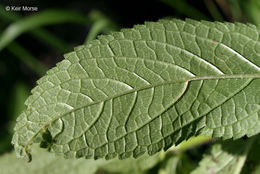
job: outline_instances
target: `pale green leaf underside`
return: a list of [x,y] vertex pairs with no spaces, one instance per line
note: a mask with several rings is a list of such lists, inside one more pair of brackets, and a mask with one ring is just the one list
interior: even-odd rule
[[61,174],[59,173],[66,174],[71,174],[75,173],[80,174],[86,174],[86,171],[88,171],[88,174],[93,174],[97,171],[98,167],[107,163],[109,162],[102,159],[98,160],[73,159],[66,159],[59,157],[58,157],[53,154],[47,153],[45,149],[44,149],[33,147],[32,151],[33,149],[32,155],[34,155],[34,160],[30,163],[29,164],[26,160],[18,159],[16,158],[14,153],[6,154],[1,156],[0,159],[0,168],[1,166],[0,174],[37,174]]
[[204,155],[203,159],[200,162],[199,167],[194,170],[191,174],[207,174],[211,173],[218,174],[237,174],[241,173],[242,169],[247,157],[249,151],[255,139],[256,138],[251,138],[253,139],[243,140],[242,139],[235,141],[228,141],[220,143],[214,144],[211,149],[210,154]]
[[[46,150],[35,146],[31,149],[33,150],[32,155],[34,155],[34,160],[30,163],[24,160],[16,158],[14,152],[0,156],[0,174],[62,174],[95,174],[99,170],[106,171],[110,173],[134,173],[147,170],[151,168],[160,161],[159,154],[151,157],[150,158],[147,154],[137,159],[129,158],[125,160],[120,160],[116,159],[110,160],[101,159],[97,160],[89,159],[90,160],[82,159],[64,159],[64,158],[50,153],[46,153]],[[115,166],[121,166],[116,168]],[[124,165],[124,170],[122,169]]]
[[125,158],[132,156],[136,157],[146,152],[153,154],[164,148],[165,149],[195,134],[203,134],[208,136],[228,138],[239,138],[245,135],[251,136],[260,132],[260,51],[259,30],[253,25],[211,22],[199,22],[191,20],[182,21],[173,19],[156,22],[150,22],[104,36],[85,45],[77,47],[74,52],[65,55],[65,59],[38,81],[38,86],[32,90],[32,94],[25,103],[29,108],[18,117],[12,142],[19,156],[25,156],[31,143],[42,141],[41,134],[48,129],[52,137],[50,148],[53,152],[63,154],[67,157],[105,158],[109,159],[114,157]]

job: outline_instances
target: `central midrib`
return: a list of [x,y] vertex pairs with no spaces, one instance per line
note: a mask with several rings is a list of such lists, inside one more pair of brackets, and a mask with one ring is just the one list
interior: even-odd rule
[[[51,121],[45,124],[43,127],[45,127],[50,124],[62,117],[77,110],[97,104],[103,102],[105,102],[112,99],[135,92],[147,89],[152,88],[159,86],[170,84],[180,83],[184,83],[192,81],[207,80],[229,79],[256,79],[260,78],[260,74],[243,74],[241,75],[224,75],[206,76],[192,77],[184,79],[182,79],[174,81],[161,82],[156,84],[151,84],[144,87],[136,88],[126,91],[117,95],[112,96],[105,99],[101,101],[97,101],[92,103],[80,106],[70,110],[71,111],[66,112],[59,116],[58,116]],[[35,135],[31,137],[27,143],[28,146],[30,143],[34,138],[36,136],[39,134],[42,128],[34,134]]]

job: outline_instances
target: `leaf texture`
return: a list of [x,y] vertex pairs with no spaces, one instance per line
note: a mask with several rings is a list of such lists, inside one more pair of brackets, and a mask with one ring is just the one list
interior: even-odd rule
[[[123,159],[132,156],[137,157],[147,152],[151,155],[162,149],[166,149],[194,135],[203,134],[207,136],[237,139],[245,135],[250,136],[260,133],[260,122],[259,118],[260,110],[260,50],[259,31],[254,25],[237,23],[225,23],[188,20],[184,21],[174,19],[155,22],[148,22],[143,25],[137,25],[130,29],[126,29],[103,36],[82,46],[76,47],[74,51],[65,55],[65,59],[59,63],[37,82],[37,86],[32,91],[32,95],[25,101],[28,108],[18,117],[12,142],[19,157],[30,154],[30,145],[36,142],[47,143],[50,150],[68,157],[104,158],[109,159],[116,157]],[[44,135],[47,133],[51,136],[47,141]]]

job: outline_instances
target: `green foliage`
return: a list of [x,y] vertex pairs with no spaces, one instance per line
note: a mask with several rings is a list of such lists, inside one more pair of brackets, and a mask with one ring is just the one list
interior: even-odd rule
[[260,158],[259,160],[260,148],[259,150],[260,141],[259,134],[258,137],[256,139],[252,144],[249,152],[247,156],[247,159],[245,163],[241,173],[243,174],[247,174],[251,173],[252,174],[256,174],[260,173]]
[[80,14],[73,12],[61,10],[47,10],[25,18],[16,22],[12,24],[4,31],[0,37],[0,51],[8,44],[21,34],[27,31],[29,31],[42,26],[47,25],[62,23],[67,22],[86,23],[88,21],[86,17],[80,15]]
[[[65,174],[70,173],[75,173],[79,174],[88,172],[88,174],[96,173],[109,174],[140,174],[151,174],[156,173],[163,174],[173,172],[171,164],[176,165],[176,173],[188,174],[195,167],[191,162],[192,160],[183,152],[189,148],[205,142],[209,141],[209,138],[201,136],[197,137],[193,137],[188,140],[183,142],[179,145],[177,147],[173,147],[166,152],[160,152],[153,156],[150,156],[146,154],[139,158],[138,159],[130,158],[123,160],[114,159],[110,160],[98,159],[99,160],[87,159],[65,159],[59,156],[46,152],[46,150],[40,148],[34,145],[32,147],[32,155],[35,157],[31,163],[26,162],[25,160],[16,158],[14,152],[4,155],[0,157],[0,168],[1,166],[0,174],[13,174],[19,172],[19,174],[42,173],[54,174],[63,173]],[[174,161],[171,159],[175,159],[176,163],[173,164]],[[193,152],[197,150],[192,149]]]
[[258,26],[260,26],[260,1],[256,0],[250,0],[247,2],[244,1],[240,2],[244,5],[243,6],[247,12],[248,15],[252,21],[253,22]]
[[[66,43],[55,35],[51,33],[46,30],[39,28],[38,29],[39,25],[34,28],[29,23],[27,27],[28,30],[27,31],[30,31],[31,35],[36,38],[37,38],[53,47],[55,49],[57,49],[63,52],[69,51],[70,50],[67,44],[68,43]],[[22,19],[22,17],[16,13],[14,13],[10,11],[6,11],[4,7],[1,4],[0,7],[0,17],[3,21],[10,22],[14,22]],[[35,20],[30,20],[30,22],[33,22]],[[59,20],[55,21],[58,22],[59,22]],[[46,23],[44,24],[48,24],[50,23]],[[39,18],[39,15],[38,17],[35,18]],[[25,31],[27,30],[23,30]],[[10,37],[9,39],[11,39]],[[40,16],[41,18],[41,15]]]
[[116,157],[121,159],[140,156],[146,152],[150,155],[154,154],[162,149],[166,149],[194,135],[201,134],[213,137],[232,138],[237,139],[243,136],[251,136],[259,133],[260,129],[259,112],[260,80],[259,43],[258,39],[259,31],[255,26],[251,25],[188,20],[184,21],[172,19],[155,22],[148,22],[144,25],[137,25],[131,29],[126,29],[99,38],[75,49],[75,51],[65,55],[65,60],[59,63],[37,82],[38,86],[32,90],[32,94],[26,101],[27,109],[18,117],[12,142],[14,144],[17,155],[21,157],[30,156],[30,148],[31,144],[45,141],[42,135],[47,131],[51,134],[51,141],[49,150],[58,154],[62,154],[66,157],[104,158],[109,159]]
[[136,173],[147,170],[153,167],[156,163],[160,161],[160,159],[158,155],[153,156],[148,158],[147,155],[142,157],[137,160],[133,159],[129,159],[122,161],[116,159],[107,161],[102,159],[96,160],[90,160],[82,159],[78,160],[74,159],[65,159],[61,157],[48,153],[44,150],[38,147],[33,147],[33,154],[35,158],[29,165],[25,160],[17,159],[14,153],[6,154],[0,158],[0,174],[36,174],[34,173],[40,174],[44,174],[48,173],[53,174],[61,174],[59,173],[67,174],[71,174],[75,173],[80,174],[86,174],[86,170],[88,174],[94,174],[99,170],[105,171],[109,173],[115,173],[119,172],[124,173]]
[[105,162],[104,160],[95,161],[93,160],[86,161],[85,159],[77,160],[68,160],[58,157],[56,157],[52,154],[46,153],[46,151],[42,149],[38,148],[34,148],[34,152],[33,153],[35,157],[32,163],[28,164],[25,160],[19,160],[15,157],[14,153],[7,154],[1,157],[0,160],[1,174],[14,174],[18,173],[21,174],[40,173],[44,174],[48,173],[57,174],[62,173],[66,174],[73,173],[81,174],[86,173],[87,170],[89,174],[92,174],[96,172],[98,164],[99,165]]
[[213,145],[211,149],[210,154],[205,155],[198,168],[191,173],[193,174],[204,174],[213,173],[218,174],[216,173],[227,174],[236,174],[240,173],[242,168],[244,164],[249,151],[252,145],[256,138],[257,137],[246,140],[241,139],[234,141],[231,140],[219,143]]

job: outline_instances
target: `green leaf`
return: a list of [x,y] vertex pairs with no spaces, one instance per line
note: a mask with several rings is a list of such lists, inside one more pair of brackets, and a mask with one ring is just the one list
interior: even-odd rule
[[161,166],[158,172],[158,174],[190,174],[192,170],[196,167],[194,162],[195,162],[194,158],[191,159],[186,153],[182,152],[180,153],[176,153],[178,154],[172,153],[174,154],[167,153],[168,157],[165,158],[167,159],[163,161]]
[[14,153],[7,154],[0,157],[0,168],[1,166],[0,174],[36,174],[34,173],[41,174],[61,174],[59,173],[68,174],[74,173],[81,174],[85,174],[87,170],[89,174],[94,174],[97,170],[99,165],[103,165],[103,164],[108,162],[104,160],[88,160],[82,159],[78,160],[72,159],[65,159],[46,152],[45,150],[39,148],[33,147],[33,151],[32,153],[35,157],[33,161],[29,163],[24,160],[18,159],[15,157]]
[[180,157],[178,156],[173,156],[165,162],[165,166],[160,168],[159,173],[160,174],[178,174],[177,169],[179,161],[180,161]]
[[56,155],[50,153],[46,153],[46,150],[42,149],[38,147],[34,146],[32,154],[36,157],[34,159],[30,164],[24,160],[18,159],[15,156],[14,152],[0,156],[0,168],[1,166],[0,174],[36,174],[34,173],[41,174],[59,174],[61,173],[66,174],[70,174],[74,173],[79,174],[86,174],[93,174],[100,170],[109,172],[114,173],[121,173],[142,172],[148,170],[160,161],[159,154],[151,157],[147,155],[140,158],[136,160],[136,159],[131,158],[124,160],[113,159],[108,161],[103,159],[96,160],[76,159],[65,159],[59,156],[54,156]]
[[165,152],[161,152],[151,157],[150,156],[146,154],[139,158],[138,159],[130,158],[124,160],[120,160],[116,159],[110,160],[112,162],[108,162],[99,167],[99,169],[111,173],[115,174],[113,173],[128,174],[126,173],[133,174],[142,173],[150,169],[160,162],[161,160],[161,156],[165,156],[166,153]]
[[204,157],[200,163],[200,166],[191,173],[194,174],[206,174],[210,173],[219,174],[217,173],[226,174],[238,174],[240,173],[243,166],[247,157],[247,155],[255,139],[256,138],[252,138],[247,140],[246,141],[242,139],[235,141],[231,141],[231,140],[220,143],[214,144],[211,149],[210,154],[204,156]]
[[143,25],[137,25],[132,29],[126,29],[104,36],[85,45],[77,47],[74,52],[65,55],[65,60],[59,63],[37,82],[38,86],[32,90],[32,94],[26,101],[27,109],[18,117],[12,142],[14,144],[17,155],[21,157],[29,155],[31,144],[43,141],[42,134],[47,130],[51,133],[52,140],[49,147],[51,151],[69,157],[103,158],[110,159],[116,157],[120,158],[137,157],[147,152],[151,155],[163,149],[167,149],[174,144],[179,143],[193,135],[201,134],[212,137],[232,138],[236,139],[245,135],[250,136],[260,133],[260,123],[259,119],[260,107],[260,53],[259,30],[253,25],[198,21],[189,20],[185,21],[172,19],[155,22],[148,22]]

